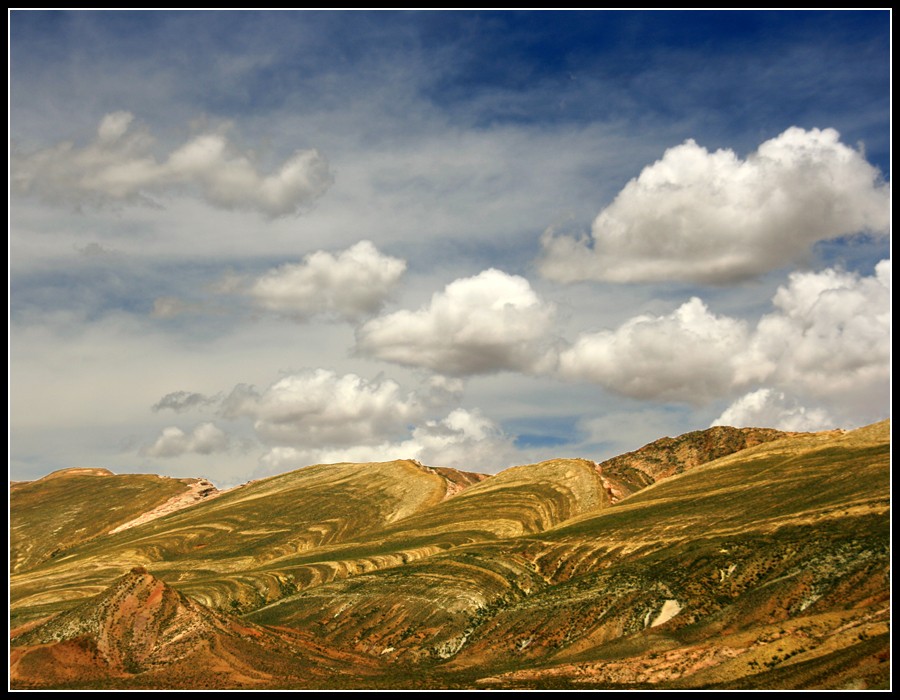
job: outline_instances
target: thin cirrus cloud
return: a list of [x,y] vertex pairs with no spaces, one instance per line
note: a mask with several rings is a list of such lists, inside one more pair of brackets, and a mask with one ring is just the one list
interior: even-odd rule
[[352,321],[377,312],[388,299],[406,270],[406,261],[381,253],[372,242],[364,240],[343,251],[335,254],[324,251],[318,251],[308,254],[301,263],[286,264],[270,270],[252,282],[246,292],[260,308],[300,319],[319,314],[332,314]]
[[48,202],[67,204],[156,203],[156,196],[184,188],[197,191],[206,202],[218,209],[255,211],[272,218],[297,214],[317,200],[331,185],[333,177],[326,159],[314,149],[297,150],[272,173],[261,173],[251,153],[242,152],[221,133],[199,134],[171,152],[161,162],[153,155],[154,139],[144,130],[131,128],[134,117],[129,111],[109,113],[100,121],[95,140],[81,148],[69,141],[29,153],[14,153],[12,160],[12,185],[15,193],[38,196]]
[[345,446],[358,444],[369,445],[383,441],[385,436],[403,432],[409,423],[421,418],[424,408],[423,403],[415,393],[404,393],[397,383],[388,379],[370,381],[355,374],[339,375],[331,370],[315,369],[285,376],[261,392],[247,385],[237,385],[221,404],[220,413],[228,419],[250,417],[259,440],[268,445]]
[[271,449],[260,459],[264,469],[271,471],[288,469],[316,463],[387,461],[397,459],[416,459],[426,464],[478,470],[511,466],[517,459],[513,438],[503,432],[499,426],[476,410],[457,408],[442,419],[428,421],[414,428],[407,439],[396,442],[383,442],[369,445],[333,446],[314,448],[278,446]]
[[699,283],[730,284],[806,259],[814,243],[857,233],[888,234],[890,187],[861,153],[840,142],[837,130],[791,128],[765,142],[743,161],[729,148],[711,153],[691,139],[667,151],[659,161],[643,169],[594,220],[590,239],[544,234],[541,272],[545,277],[562,282],[589,280],[624,282],[682,281]]
[[150,457],[163,458],[170,458],[177,457],[190,453],[205,455],[226,451],[230,445],[230,441],[226,433],[210,422],[197,425],[191,432],[187,433],[176,426],[170,426],[163,429],[161,433],[152,445],[143,449],[142,453]]
[[458,279],[447,285],[443,291],[434,294],[429,305],[416,311],[402,310],[368,321],[357,330],[357,352],[406,366],[428,369],[444,375],[457,376],[484,374],[505,370],[530,371],[542,361],[543,351],[541,344],[550,328],[554,314],[554,307],[540,298],[526,279],[491,268],[473,277]]

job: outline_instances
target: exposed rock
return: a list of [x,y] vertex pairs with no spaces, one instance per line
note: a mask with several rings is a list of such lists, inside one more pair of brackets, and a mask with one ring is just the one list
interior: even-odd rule
[[188,484],[188,490],[174,496],[164,503],[142,514],[137,517],[110,530],[109,534],[113,534],[145,523],[194,505],[198,502],[214,498],[222,493],[210,481],[201,478],[199,479],[180,480]]
[[602,462],[597,467],[612,502],[616,502],[658,481],[711,461],[757,445],[798,434],[763,428],[736,428],[724,426],[717,426],[705,430],[689,432],[676,438],[666,437],[657,440],[635,451],[623,454]]

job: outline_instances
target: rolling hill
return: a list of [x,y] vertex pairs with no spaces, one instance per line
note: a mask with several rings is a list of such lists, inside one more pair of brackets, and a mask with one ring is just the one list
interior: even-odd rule
[[[890,425],[886,422],[847,433],[788,434],[762,429],[713,428],[659,441],[604,463],[562,458],[486,476],[402,461],[376,464],[319,465],[260,480],[142,522],[140,516],[173,496],[150,479],[140,497],[113,490],[103,496],[115,515],[72,538],[62,515],[42,554],[30,540],[42,527],[42,497],[59,512],[79,512],[48,479],[12,486],[13,551],[19,552],[11,579],[12,675],[14,687],[204,687],[204,673],[217,673],[221,687],[662,688],[708,687],[777,688],[885,687],[889,678],[889,500]],[[193,646],[171,646],[169,639],[200,640]]]

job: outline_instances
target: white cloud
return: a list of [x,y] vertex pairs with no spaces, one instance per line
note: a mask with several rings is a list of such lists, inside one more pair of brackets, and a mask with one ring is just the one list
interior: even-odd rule
[[737,383],[759,382],[786,389],[789,393],[827,402],[834,415],[847,419],[855,415],[858,420],[867,416],[876,421],[887,414],[891,341],[891,261],[885,260],[877,264],[874,276],[864,277],[832,269],[814,273],[795,273],[790,276],[788,284],[779,288],[773,299],[776,310],[760,320],[750,346],[740,359]]
[[14,153],[12,161],[12,185],[16,193],[37,195],[51,202],[86,204],[153,202],[153,196],[186,185],[198,191],[204,200],[218,208],[256,211],[272,217],[296,214],[320,197],[331,184],[332,178],[327,161],[315,150],[297,150],[270,174],[261,173],[252,152],[242,152],[221,133],[203,133],[192,138],[159,161],[153,154],[154,139],[145,131],[132,129],[133,114],[120,111],[105,115],[99,126],[95,140],[82,148],[68,141],[31,153]]
[[716,426],[720,425],[738,427],[769,427],[781,430],[802,432],[831,429],[838,426],[827,411],[821,408],[809,408],[799,405],[782,392],[767,388],[762,388],[744,395],[732,403],[711,425]]
[[195,427],[189,434],[175,426],[165,427],[153,445],[143,450],[142,453],[151,457],[167,458],[180,456],[186,453],[194,453],[206,455],[227,450],[230,443],[227,435],[212,423],[204,423]]
[[586,380],[600,384],[613,392],[634,398],[684,402],[701,404],[729,392],[734,378],[734,357],[746,347],[749,332],[743,322],[727,317],[713,315],[703,302],[695,297],[667,316],[639,316],[629,320],[615,330],[581,335],[573,346],[560,354],[559,371],[562,377],[572,380]]
[[708,151],[691,140],[666,151],[661,160],[643,169],[594,220],[591,239],[545,234],[541,274],[556,281],[603,280],[618,282],[675,280],[719,284],[745,279],[805,259],[814,243],[860,232],[886,235],[890,225],[890,188],[862,154],[841,143],[835,129],[804,130],[794,126],[777,137],[765,142],[743,161],[731,150]]
[[247,292],[261,308],[301,318],[320,313],[333,313],[351,320],[377,312],[388,298],[406,269],[406,262],[383,254],[369,241],[362,241],[337,254],[320,251],[309,253],[300,264],[286,264],[269,271],[254,281]]
[[887,259],[877,264],[874,275],[866,277],[834,269],[792,274],[787,284],[779,288],[772,299],[774,311],[763,316],[752,330],[745,321],[712,314],[701,300],[695,297],[667,316],[642,315],[629,320],[616,329],[583,335],[559,355],[558,375],[570,380],[587,380],[630,398],[704,404],[750,390],[719,417],[719,423],[752,423],[799,430],[843,425],[849,428],[886,417],[889,404],[891,334],[891,262]]
[[491,268],[473,277],[455,280],[433,296],[429,306],[416,311],[402,310],[369,321],[357,331],[357,349],[362,353],[402,365],[426,368],[442,374],[457,376],[489,373],[507,369],[532,370],[542,360],[543,346],[554,312],[553,307],[539,298],[526,279]]
[[251,417],[254,421],[254,428],[260,440],[269,445],[300,445],[309,447],[363,445],[376,444],[406,428],[409,423],[420,418],[424,409],[417,396],[411,393],[404,394],[398,384],[390,380],[369,381],[354,374],[339,375],[326,369],[317,369],[285,376],[261,393],[246,385],[238,385],[223,402],[221,412],[226,418]]
[[296,468],[315,463],[360,462],[385,461],[397,459],[415,459],[430,466],[445,466],[478,471],[512,466],[517,460],[512,438],[504,433],[496,424],[476,411],[458,408],[441,420],[428,421],[414,428],[409,438],[403,441],[345,447],[328,447],[316,449],[288,447],[275,447],[265,454],[260,462],[269,471]]

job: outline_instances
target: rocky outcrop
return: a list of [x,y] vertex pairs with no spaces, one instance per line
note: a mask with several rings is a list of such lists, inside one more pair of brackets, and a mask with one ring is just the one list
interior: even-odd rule
[[737,428],[725,426],[717,426],[705,430],[689,432],[676,438],[666,437],[657,440],[635,451],[620,455],[599,464],[598,469],[611,500],[616,502],[660,480],[742,450],[796,434],[763,428]]
[[142,514],[137,517],[110,530],[109,534],[113,534],[145,523],[194,505],[199,502],[211,499],[222,493],[209,481],[203,478],[197,479],[181,480],[188,484],[188,491],[174,496],[164,503]]

